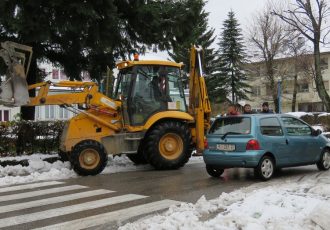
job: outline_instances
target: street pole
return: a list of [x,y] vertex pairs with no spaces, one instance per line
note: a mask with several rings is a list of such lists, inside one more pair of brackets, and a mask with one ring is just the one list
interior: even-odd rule
[[278,95],[278,112],[281,113],[282,113],[281,108],[281,81],[279,78],[278,83],[278,91],[277,89]]

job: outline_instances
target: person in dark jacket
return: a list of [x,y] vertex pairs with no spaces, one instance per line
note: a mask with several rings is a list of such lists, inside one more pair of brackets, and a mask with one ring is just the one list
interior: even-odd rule
[[273,111],[269,109],[269,105],[268,102],[264,102],[262,105],[262,109],[261,113],[273,113]]

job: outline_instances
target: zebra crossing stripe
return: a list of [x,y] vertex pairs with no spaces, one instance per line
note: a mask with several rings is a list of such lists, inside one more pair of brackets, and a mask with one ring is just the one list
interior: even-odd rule
[[36,183],[20,185],[15,186],[0,188],[0,193],[15,191],[20,190],[29,189],[38,188],[42,187],[55,185],[64,184],[64,182],[54,181],[51,181],[47,182]]
[[55,188],[46,189],[42,190],[34,191],[23,193],[8,195],[0,196],[0,202],[13,200],[27,198],[36,197],[38,196],[51,194],[68,191],[79,189],[88,188],[85,186],[77,185],[73,185],[71,186],[67,186]]
[[96,190],[90,191],[77,193],[66,195],[49,198],[44,199],[40,200],[31,201],[23,203],[11,204],[12,205],[1,206],[0,213],[4,213],[14,211],[21,210],[29,208],[37,207],[45,205],[54,204],[62,202],[75,200],[77,199],[95,196],[99,195],[108,194],[114,192],[109,190],[99,189],[100,190]]
[[56,230],[60,229],[62,230],[83,229],[98,226],[109,223],[115,221],[123,221],[131,218],[136,216],[150,213],[168,208],[172,205],[176,205],[182,202],[171,200],[162,200],[158,201],[149,203],[115,211],[102,214],[74,220],[61,223],[40,228],[34,229],[35,230]]
[[53,209],[22,215],[15,216],[6,218],[0,219],[0,228],[7,227],[15,225],[22,224],[34,221],[43,220],[49,218],[57,217],[82,211],[90,210],[115,204],[125,202],[145,198],[147,197],[145,196],[133,194],[129,194],[125,195],[119,196],[103,199],[98,200],[69,206]]

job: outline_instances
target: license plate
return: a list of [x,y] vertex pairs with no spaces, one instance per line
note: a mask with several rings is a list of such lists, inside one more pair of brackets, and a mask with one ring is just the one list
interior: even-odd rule
[[235,149],[235,145],[231,144],[217,144],[217,150],[226,151],[234,151]]

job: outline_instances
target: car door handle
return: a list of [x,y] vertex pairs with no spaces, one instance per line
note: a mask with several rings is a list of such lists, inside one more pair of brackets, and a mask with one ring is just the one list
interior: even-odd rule
[[289,142],[286,138],[286,143],[288,146]]

